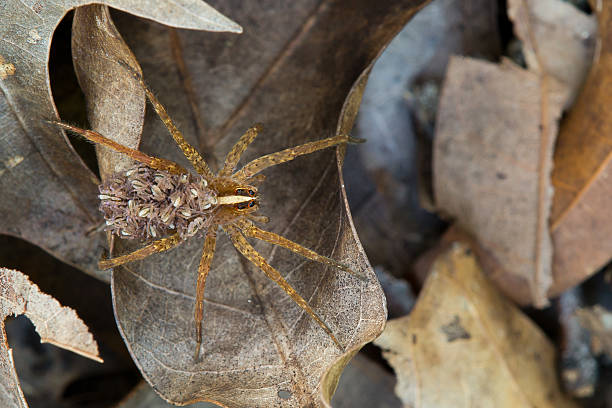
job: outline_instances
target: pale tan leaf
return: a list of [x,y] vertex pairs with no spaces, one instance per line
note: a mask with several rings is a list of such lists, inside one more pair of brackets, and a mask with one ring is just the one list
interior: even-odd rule
[[574,403],[560,391],[555,370],[555,353],[553,345],[535,325],[499,293],[483,275],[469,247],[455,243],[448,252],[438,258],[421,292],[416,305],[410,315],[390,321],[382,335],[375,342],[383,351],[383,355],[394,368],[398,377],[396,392],[407,407],[415,408],[506,407],[532,407],[549,408],[574,407]]
[[31,320],[43,343],[50,343],[65,349],[79,354],[96,361],[103,362],[99,356],[97,344],[86,326],[73,309],[61,306],[55,299],[44,293],[23,274],[18,271],[0,268],[0,318],[2,322],[0,332],[0,377],[3,386],[0,392],[0,406],[8,408],[17,407],[26,408],[27,404],[20,388],[18,379],[13,363],[12,351],[7,342],[4,321],[9,316],[25,315]]
[[568,87],[568,97],[564,104],[565,108],[571,106],[575,97],[581,86],[591,65],[594,50],[597,24],[594,16],[588,16],[567,2],[559,0],[508,0],[508,15],[513,22],[516,35],[521,39],[523,46],[523,53],[529,69],[535,72],[551,76]]
[[[30,1],[8,0],[0,2],[0,125],[0,189],[3,193],[0,199],[0,233],[16,236],[32,242],[64,261],[102,279],[107,279],[108,274],[99,272],[96,265],[100,249],[104,244],[102,235],[96,234],[86,236],[85,232],[98,223],[96,178],[83,163],[68,143],[62,131],[45,121],[58,119],[52,99],[47,69],[50,45],[54,29],[67,12],[78,6],[93,3],[86,0],[60,1]],[[199,0],[171,0],[155,1],[133,0],[109,0],[98,2],[173,26],[197,29],[240,32],[240,27]]]
[[552,150],[557,131],[557,122],[563,102],[563,90],[557,83],[509,64],[498,65],[470,59],[454,57],[450,62],[439,106],[434,151],[434,186],[437,205],[444,212],[455,218],[458,224],[476,237],[483,247],[490,251],[509,276],[508,280],[521,280],[528,286],[532,302],[539,306],[547,305],[547,292],[552,282],[551,266],[552,252],[548,223],[552,190],[549,181],[552,162]]

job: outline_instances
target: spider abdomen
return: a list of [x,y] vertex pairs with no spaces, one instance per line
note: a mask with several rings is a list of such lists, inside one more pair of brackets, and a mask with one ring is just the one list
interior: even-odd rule
[[131,168],[125,172],[115,174],[106,182],[99,186],[100,209],[106,221],[106,229],[122,238],[145,240],[157,239],[171,232],[177,232],[182,239],[196,235],[199,231],[206,230],[211,221],[217,205],[217,193],[208,186],[205,179],[190,174],[176,175],[164,171],[156,170],[142,164]]

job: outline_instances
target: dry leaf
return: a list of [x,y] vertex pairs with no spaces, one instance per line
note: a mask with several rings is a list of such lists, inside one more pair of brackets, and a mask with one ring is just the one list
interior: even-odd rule
[[569,3],[559,0],[508,0],[508,15],[513,22],[515,32],[522,42],[525,59],[530,70],[552,76],[568,88],[568,99],[563,106],[570,107],[582,84],[592,61],[595,42],[595,36],[597,24],[594,17],[585,14]]
[[[53,31],[63,16],[71,9],[90,1],[76,0],[59,2],[6,0],[0,3],[0,90],[0,126],[3,136],[0,140],[0,189],[3,193],[0,199],[0,233],[16,236],[40,246],[58,258],[91,274],[103,278],[108,275],[99,272],[96,265],[101,248],[105,246],[102,235],[85,236],[85,232],[99,222],[96,179],[71,148],[62,132],[44,121],[56,118],[56,110],[52,101],[47,68],[49,51]],[[100,2],[154,20],[180,27],[240,32],[240,27],[200,1],[183,0],[163,1],[109,0]]]
[[608,2],[597,2],[599,25],[599,53],[579,96],[574,106],[562,124],[555,152],[552,180],[555,190],[551,221],[551,228],[555,250],[553,270],[555,282],[550,294],[558,294],[588,277],[608,262],[612,253],[612,220],[609,215],[609,199],[612,195],[610,160],[612,156],[612,116],[609,109],[612,96],[612,4]]
[[457,219],[458,224],[476,237],[485,249],[490,252],[507,273],[509,281],[521,281],[527,284],[532,302],[539,306],[547,305],[546,293],[552,282],[551,265],[552,250],[548,226],[548,217],[552,191],[549,181],[552,151],[564,93],[554,82],[543,79],[532,73],[508,64],[500,65],[462,58],[453,58],[450,62],[439,106],[434,153],[434,187],[438,207]]
[[396,391],[406,406],[414,408],[427,407],[443,408],[448,407],[574,407],[573,402],[562,394],[558,386],[555,365],[554,347],[537,327],[498,292],[492,284],[485,279],[471,251],[467,246],[456,244],[438,259],[421,293],[414,309],[409,316],[389,321],[384,333],[374,342],[383,349],[383,354],[394,368],[398,376]]
[[603,352],[612,358],[612,312],[599,305],[592,306],[594,307],[578,309],[576,313],[580,323],[583,327],[590,331],[592,337],[591,342],[594,346],[594,352],[598,354]]
[[25,408],[27,404],[20,388],[16,372],[14,368],[12,352],[7,343],[4,322],[9,315],[17,316],[23,314],[31,320],[41,338],[41,343],[50,343],[65,349],[82,355],[95,361],[103,362],[99,355],[97,345],[87,327],[77,315],[75,311],[67,307],[62,307],[54,298],[41,292],[37,286],[29,281],[27,277],[18,271],[0,268],[0,302],[1,314],[0,347],[0,379],[2,379],[2,392],[0,392],[0,406],[8,408],[16,407]]
[[[204,336],[201,361],[193,362],[195,343],[193,315],[196,272],[202,249],[202,239],[192,239],[173,250],[115,270],[112,285],[118,324],[129,348],[147,381],[169,402],[184,404],[199,400],[213,400],[225,406],[327,406],[343,368],[358,348],[381,333],[385,318],[384,296],[357,240],[347,207],[338,166],[340,161],[331,149],[266,171],[267,179],[260,190],[263,196],[262,213],[272,216],[266,228],[349,264],[354,269],[371,277],[368,283],[303,260],[292,254],[260,243],[255,246],[287,278],[325,320],[347,348],[344,354],[333,345],[327,335],[276,286],[239,256],[224,235],[220,236],[207,285],[203,330]],[[246,24],[242,36],[219,35],[175,30],[123,16],[115,17],[120,31],[134,52],[148,82],[190,142],[206,153],[213,167],[244,131],[256,121],[264,122],[264,131],[247,151],[246,160],[290,146],[351,130],[372,60],[424,2],[404,0],[381,5],[368,2],[294,3],[280,10],[273,4],[251,7],[241,2],[226,6],[225,13]],[[188,165],[161,122],[150,109],[146,112],[141,150]],[[103,85],[116,80],[101,70],[91,69],[86,77]],[[89,112],[110,118],[114,112],[109,103],[105,112]],[[136,115],[129,121],[137,124],[141,119]]]

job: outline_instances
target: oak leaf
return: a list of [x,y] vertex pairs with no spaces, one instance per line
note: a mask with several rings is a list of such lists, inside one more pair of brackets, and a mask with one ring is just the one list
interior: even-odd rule
[[[201,361],[193,362],[195,343],[193,316],[195,280],[203,242],[195,237],[173,250],[114,270],[112,284],[115,310],[121,332],[144,377],[163,398],[178,405],[206,399],[225,406],[328,406],[343,367],[361,346],[380,334],[385,320],[385,299],[358,241],[349,215],[340,171],[344,151],[324,151],[266,171],[267,180],[262,186],[262,213],[272,217],[266,228],[343,262],[369,278],[367,283],[260,243],[255,247],[275,266],[326,321],[347,349],[340,352],[327,335],[276,286],[239,256],[225,237],[220,236],[207,284]],[[383,47],[424,2],[403,0],[378,5],[367,2],[295,2],[279,11],[272,3],[252,8],[241,3],[225,4],[224,13],[245,24],[242,36],[176,30],[120,15],[114,17],[119,31],[133,51],[147,81],[191,144],[199,147],[213,168],[238,138],[254,122],[264,122],[264,131],[246,152],[246,160],[290,146],[351,130],[371,64]],[[84,46],[83,40],[74,41],[80,81],[88,99],[95,99],[97,93],[86,90],[118,86],[95,56],[107,54]],[[151,108],[146,110],[141,150],[190,167]],[[122,128],[111,118],[117,108],[110,103],[96,110],[90,102],[90,122],[107,126],[105,132],[123,139],[126,127],[137,130],[143,121],[136,108]],[[75,19],[75,38],[88,38],[95,26]],[[138,246],[122,244],[121,252]],[[93,20],[111,23],[106,15]],[[115,164],[100,173],[112,172]],[[83,81],[99,82],[95,87]]]

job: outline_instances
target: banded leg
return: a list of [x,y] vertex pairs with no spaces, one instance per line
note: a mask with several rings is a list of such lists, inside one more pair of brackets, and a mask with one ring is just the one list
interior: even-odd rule
[[160,170],[179,175],[188,173],[187,171],[179,165],[169,160],[150,156],[140,151],[128,147],[114,141],[94,131],[80,128],[60,122],[52,121],[51,123],[81,136],[92,142],[108,147],[120,153],[122,153],[128,156],[134,160],[144,164],[156,170]]
[[268,278],[272,280],[277,284],[291,297],[293,301],[305,311],[328,335],[340,350],[344,351],[344,347],[339,342],[329,327],[314,311],[309,305],[281,275],[278,271],[268,264],[264,258],[258,253],[255,250],[248,242],[237,227],[230,225],[223,227],[224,231],[228,234],[235,248],[252,263],[264,272]]
[[252,161],[247,164],[232,176],[237,180],[246,180],[252,177],[268,167],[274,166],[294,159],[299,156],[309,154],[314,152],[320,150],[340,144],[349,142],[352,143],[360,143],[364,140],[353,138],[348,135],[337,135],[337,136],[308,143],[290,148],[274,153],[263,156]]
[[145,83],[141,75],[132,69],[129,65],[122,61],[118,62],[126,68],[139,83],[145,91],[147,97],[151,104],[171,135],[182,151],[185,156],[190,162],[198,173],[205,178],[209,180],[215,177],[206,162],[193,146],[187,142],[182,134],[175,125],[165,109]]
[[219,172],[218,177],[230,177],[242,155],[248,146],[262,130],[262,124],[256,124],[248,129],[239,140],[232,148],[230,152],[226,155],[225,163],[221,171]]
[[182,240],[178,234],[174,234],[151,243],[142,248],[128,254],[109,259],[101,259],[98,264],[99,268],[102,270],[108,269],[122,265],[131,262],[143,259],[155,253],[166,251],[178,245]]
[[205,240],[202,257],[199,265],[196,292],[195,316],[196,332],[196,338],[197,344],[194,359],[196,362],[198,359],[202,341],[203,302],[204,298],[205,285],[208,273],[209,273],[212,260],[214,256],[218,226],[214,224],[209,227]]
[[259,228],[251,222],[247,220],[241,220],[234,224],[240,228],[246,237],[252,237],[287,249],[308,259],[334,267],[350,274],[364,281],[368,279],[353,271],[347,266],[340,263],[330,258],[323,256],[288,239],[272,232],[266,231]]

